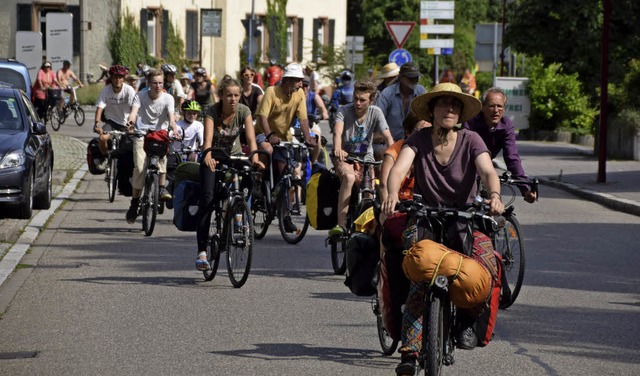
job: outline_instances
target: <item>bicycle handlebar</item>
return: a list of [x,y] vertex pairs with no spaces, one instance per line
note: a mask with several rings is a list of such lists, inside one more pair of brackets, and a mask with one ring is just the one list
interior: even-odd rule
[[382,164],[382,161],[365,161],[364,156],[356,155],[349,155],[345,158],[345,162],[350,163],[352,163],[357,162],[362,164],[365,166],[378,166]]
[[493,217],[486,214],[487,209],[485,205],[478,207],[473,205],[466,209],[451,208],[445,207],[426,206],[421,201],[421,196],[417,194],[414,194],[414,199],[399,202],[396,206],[396,210],[413,215],[417,218],[445,218],[449,217],[456,218],[472,219],[477,218],[488,221],[497,228],[499,224]]
[[499,179],[502,184],[513,185],[525,185],[530,188],[530,191],[536,194],[537,198],[539,192],[538,188],[539,184],[539,178],[526,179],[528,178],[523,179],[511,178],[511,174],[509,171],[505,171],[499,178]]

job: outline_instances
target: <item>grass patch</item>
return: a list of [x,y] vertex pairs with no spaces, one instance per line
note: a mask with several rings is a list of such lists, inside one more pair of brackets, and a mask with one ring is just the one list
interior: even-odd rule
[[35,266],[27,264],[22,264],[20,263],[16,265],[15,270],[24,269],[32,268]]
[[104,83],[99,83],[95,84],[87,84],[82,88],[77,90],[77,94],[78,102],[82,105],[95,105],[97,101],[100,91],[105,87]]
[[73,177],[76,171],[76,170],[71,169],[67,169],[66,172],[66,173],[63,184],[64,182],[65,186]]

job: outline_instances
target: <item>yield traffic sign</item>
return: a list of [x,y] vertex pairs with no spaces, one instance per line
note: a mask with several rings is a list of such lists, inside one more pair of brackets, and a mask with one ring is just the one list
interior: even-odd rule
[[387,29],[390,33],[392,37],[394,42],[398,49],[402,49],[403,46],[406,42],[411,32],[415,26],[415,22],[397,21],[386,21],[385,25]]

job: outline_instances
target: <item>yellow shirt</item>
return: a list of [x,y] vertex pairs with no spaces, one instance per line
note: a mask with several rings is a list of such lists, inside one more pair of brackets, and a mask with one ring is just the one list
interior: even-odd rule
[[[266,116],[268,120],[269,127],[279,138],[291,141],[292,136],[289,130],[296,118],[303,120],[307,119],[306,101],[303,89],[300,89],[295,92],[289,97],[285,94],[280,86],[271,86],[268,87],[256,112],[256,118],[261,115]],[[265,133],[262,129],[260,121],[256,123],[256,134]]]

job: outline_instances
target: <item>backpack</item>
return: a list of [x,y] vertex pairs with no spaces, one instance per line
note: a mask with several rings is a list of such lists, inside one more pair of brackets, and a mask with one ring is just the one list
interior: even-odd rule
[[336,174],[323,168],[322,170],[313,174],[309,179],[306,191],[306,207],[310,225],[317,230],[329,230],[337,225],[337,210],[338,198],[340,187],[340,181]]
[[87,161],[89,172],[94,175],[104,174],[106,170],[105,167],[100,166],[104,161],[106,157],[102,155],[98,145],[98,139],[97,137],[90,140],[87,147]]
[[182,180],[174,187],[173,198],[173,222],[176,228],[181,231],[196,231],[197,229],[199,217],[198,212],[198,204],[200,196],[200,183],[188,180]]
[[506,278],[504,274],[504,264],[501,255],[493,249],[490,238],[484,234],[475,230],[473,234],[474,238],[473,251],[471,257],[488,269],[492,277],[492,285],[491,292],[484,309],[477,318],[475,324],[475,329],[478,340],[477,346],[485,346],[491,341],[496,323],[500,300],[501,290],[503,284],[507,285]]
[[358,296],[373,296],[376,292],[377,286],[372,283],[374,278],[377,266],[380,260],[379,251],[379,242],[371,236],[360,232],[354,232],[347,241],[346,250],[346,259],[347,275],[344,284],[349,288],[351,292]]

